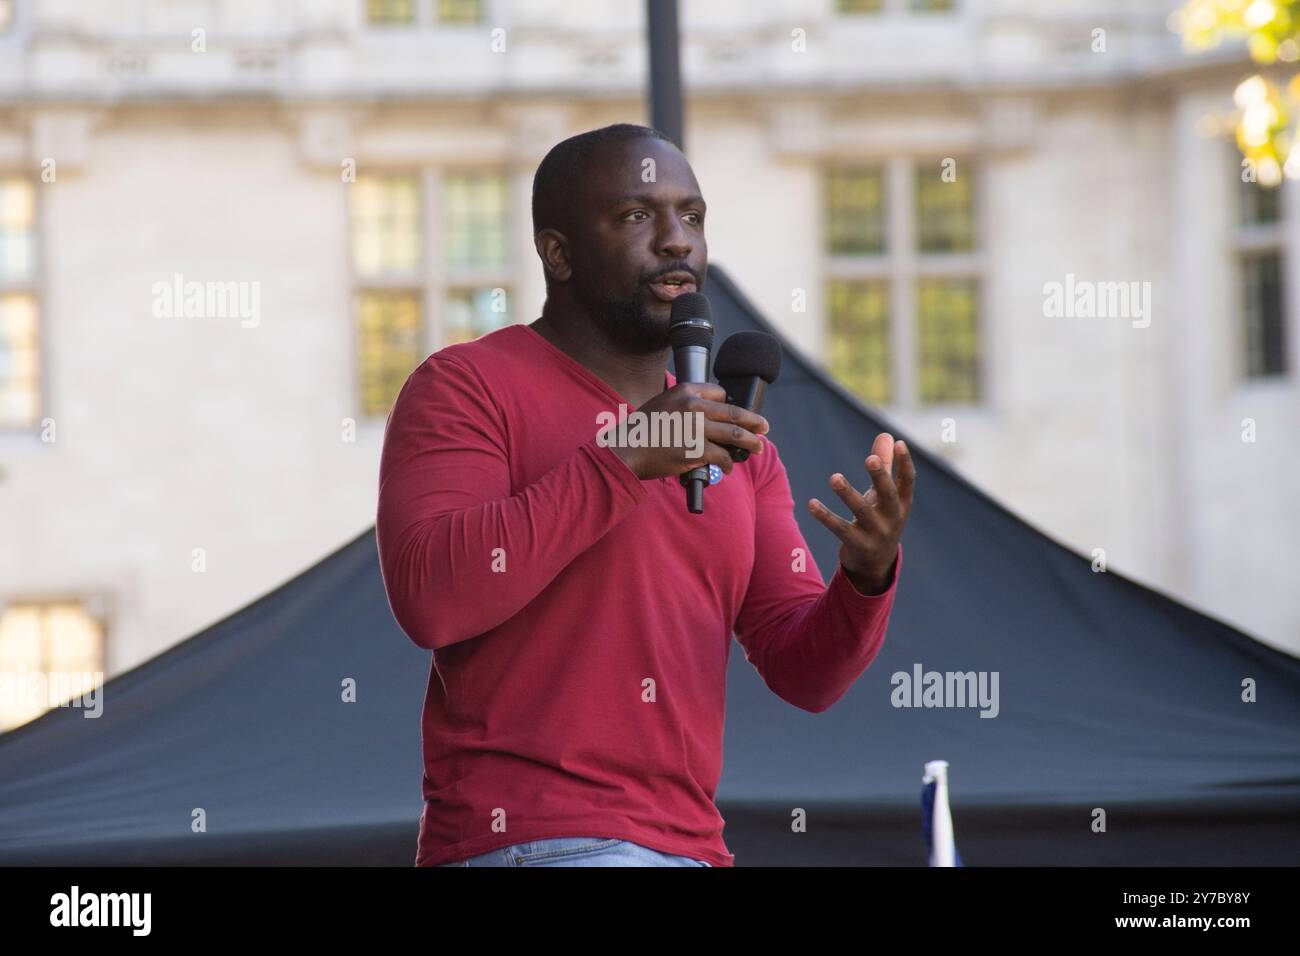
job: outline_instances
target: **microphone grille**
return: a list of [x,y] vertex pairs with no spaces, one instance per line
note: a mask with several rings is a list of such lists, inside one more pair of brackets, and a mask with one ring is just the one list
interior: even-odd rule
[[782,359],[782,351],[779,341],[770,334],[755,330],[747,330],[735,333],[724,340],[719,348],[714,361],[714,375],[716,379],[745,377],[756,375],[770,384],[778,377]]
[[674,299],[671,306],[669,335],[673,348],[692,346],[712,347],[714,332],[709,301],[702,293],[682,293]]

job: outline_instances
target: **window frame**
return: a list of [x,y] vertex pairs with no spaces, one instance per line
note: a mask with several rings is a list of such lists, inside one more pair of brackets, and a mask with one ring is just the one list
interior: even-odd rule
[[[436,236],[429,240],[438,247],[431,251],[435,256],[436,267],[442,271],[445,278],[436,285],[436,336],[437,349],[448,345],[447,303],[451,293],[472,292],[485,287],[504,289],[508,306],[513,306],[513,291],[519,284],[517,254],[512,238],[516,212],[513,170],[505,163],[470,165],[462,163],[449,163],[439,167],[430,188],[436,214]],[[460,176],[478,176],[495,175],[501,179],[504,187],[505,231],[505,259],[500,265],[472,266],[450,264],[444,242],[444,186],[449,178]]]
[[[56,606],[74,605],[82,610],[88,618],[97,625],[99,641],[99,665],[94,671],[103,674],[103,681],[97,686],[99,694],[110,678],[111,643],[113,638],[112,613],[112,601],[107,593],[54,591],[33,593],[27,592],[13,596],[0,598],[0,617],[12,607],[39,607],[43,613]],[[0,738],[9,731],[28,725],[31,720],[6,728],[0,723]],[[57,708],[47,707],[31,719],[35,720]],[[49,674],[43,660],[41,673]]]
[[20,179],[28,182],[32,189],[33,199],[33,249],[36,265],[26,280],[9,280],[0,274],[0,295],[11,294],[29,295],[35,302],[36,320],[36,412],[29,424],[12,423],[0,416],[0,436],[13,435],[38,435],[42,428],[42,422],[50,416],[48,401],[49,395],[49,363],[46,345],[46,327],[44,286],[46,251],[43,226],[44,217],[43,200],[40,177],[24,170],[0,167],[0,180]]
[[[380,421],[387,416],[365,410],[361,364],[362,352],[361,302],[363,294],[370,291],[415,293],[420,304],[420,343],[417,352],[429,353],[431,338],[428,307],[429,251],[427,247],[428,225],[428,201],[425,183],[427,170],[404,165],[391,165],[357,173],[356,181],[342,183],[347,229],[346,252],[350,282],[349,289],[350,340],[351,408],[358,423]],[[365,274],[358,271],[355,252],[355,243],[358,225],[355,217],[351,187],[362,178],[371,176],[382,178],[411,177],[415,179],[419,193],[421,257],[419,267],[412,271]]]
[[[894,413],[969,413],[990,407],[991,363],[989,308],[989,288],[986,168],[971,153],[962,151],[948,157],[926,152],[911,152],[886,156],[833,159],[824,169],[879,168],[885,172],[884,214],[885,250],[882,254],[823,254],[823,294],[830,280],[858,281],[884,280],[888,289],[889,328],[891,337],[890,370],[890,401],[879,407]],[[977,285],[976,308],[976,332],[979,349],[976,368],[980,397],[976,402],[922,402],[920,398],[919,304],[918,287],[919,279],[973,279]],[[928,253],[918,250],[919,232],[917,169],[931,168],[939,176],[943,159],[955,159],[958,176],[973,175],[972,213],[975,239],[975,251],[956,253]],[[828,302],[824,312],[824,336],[831,335],[831,319]],[[827,225],[824,221],[820,228],[822,244],[826,249]]]
[[[1297,208],[1291,179],[1285,179],[1277,186],[1278,216],[1273,222],[1243,222],[1243,206],[1246,183],[1240,179],[1242,164],[1234,144],[1230,147],[1236,174],[1230,204],[1231,233],[1229,242],[1232,288],[1230,315],[1234,317],[1231,342],[1233,383],[1240,389],[1268,388],[1291,382],[1296,372],[1296,323],[1292,316],[1296,301],[1295,280],[1300,271],[1296,268],[1300,250],[1288,236]],[[1247,300],[1246,277],[1246,259],[1275,253],[1279,260],[1281,282],[1282,372],[1252,375],[1249,370],[1246,316]]]
[[[350,285],[352,405],[357,422],[384,422],[388,413],[368,413],[363,407],[361,368],[361,294],[368,291],[415,292],[419,298],[421,308],[420,327],[422,360],[447,345],[446,300],[452,292],[470,291],[488,286],[503,288],[511,307],[515,290],[519,284],[519,265],[512,237],[517,216],[513,171],[506,162],[476,164],[454,163],[415,166],[394,164],[369,167],[357,177],[415,177],[420,193],[421,252],[419,269],[410,272],[364,275],[357,271],[353,243],[357,232],[351,195],[347,191],[354,183],[343,183],[347,226],[347,251]],[[454,266],[447,264],[443,225],[443,183],[449,176],[496,174],[504,180],[507,241],[505,262],[497,267]]]

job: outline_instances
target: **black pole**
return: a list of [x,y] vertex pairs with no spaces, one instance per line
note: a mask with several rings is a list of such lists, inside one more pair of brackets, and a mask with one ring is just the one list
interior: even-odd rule
[[652,127],[666,135],[684,152],[683,125],[683,107],[680,66],[677,0],[646,0],[649,49],[649,103]]

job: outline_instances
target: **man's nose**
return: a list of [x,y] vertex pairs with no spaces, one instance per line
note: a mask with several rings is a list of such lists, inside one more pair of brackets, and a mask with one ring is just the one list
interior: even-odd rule
[[675,217],[669,217],[665,220],[667,224],[658,237],[658,245],[660,254],[680,259],[687,257],[692,250],[693,246],[688,235],[679,218]]

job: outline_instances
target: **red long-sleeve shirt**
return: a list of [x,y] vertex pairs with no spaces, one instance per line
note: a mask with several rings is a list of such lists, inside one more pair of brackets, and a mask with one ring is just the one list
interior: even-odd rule
[[519,323],[434,353],[408,377],[389,416],[382,451],[376,533],[383,578],[393,615],[410,640],[434,652],[422,723],[424,800],[416,864],[434,866],[523,841],[562,836],[614,837],[721,866],[734,865],[713,798],[721,772],[726,668],[733,631],[768,687],[787,702],[814,713],[830,707],[871,663],[883,642],[902,559],[885,594],[862,596],[838,567],[827,587],[795,522],[787,475],[773,442],[705,490],[703,515],[689,514],[678,478],[641,481],[610,448],[597,444],[598,414],[627,403],[614,389],[528,326]]

